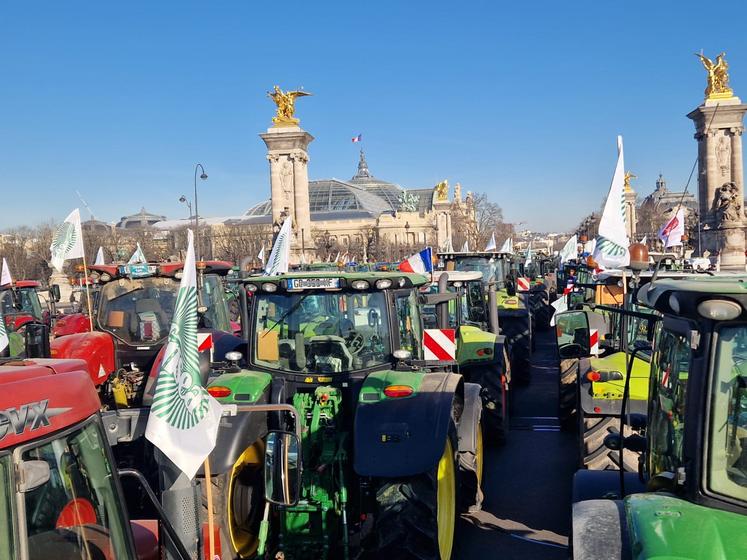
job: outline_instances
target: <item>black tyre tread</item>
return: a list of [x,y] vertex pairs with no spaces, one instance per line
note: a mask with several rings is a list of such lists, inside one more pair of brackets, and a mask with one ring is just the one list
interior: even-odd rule
[[[460,498],[459,509],[461,513],[477,512],[481,509],[484,496],[482,490],[477,471],[477,454],[470,451],[457,451],[458,482],[459,486],[459,490],[458,494]],[[477,430],[483,430],[482,423],[478,423]]]
[[[375,525],[377,543],[374,549],[364,556],[367,560],[379,559],[386,560],[440,560],[438,541],[437,512],[437,467],[432,471],[411,477],[384,482],[377,491],[376,497],[378,508]],[[456,449],[456,429],[451,429],[449,436],[452,440],[452,447]],[[457,503],[459,503],[459,494],[457,490]]]
[[[620,470],[620,453],[604,447],[604,440],[607,435],[619,433],[619,417],[593,417],[583,419],[584,430],[581,440],[581,450],[583,467],[592,470]],[[629,472],[638,472],[638,454],[627,450],[623,455],[623,468]],[[626,425],[623,435],[626,437],[635,433]]]
[[[508,434],[509,427],[508,406],[508,392],[501,382],[501,370],[496,366],[491,366],[476,370],[469,370],[469,381],[478,384],[482,387],[480,394],[483,406],[482,417],[482,424],[487,443],[505,444]],[[506,405],[504,408],[504,400]]]
[[577,389],[578,375],[578,360],[574,359],[565,359],[560,361],[559,368],[559,381],[558,392],[559,396],[558,407],[558,415],[561,428],[565,430],[573,430],[576,426]]

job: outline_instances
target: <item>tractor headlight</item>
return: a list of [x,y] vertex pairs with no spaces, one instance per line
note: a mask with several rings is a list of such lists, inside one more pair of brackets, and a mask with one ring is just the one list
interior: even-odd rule
[[712,299],[701,302],[697,307],[698,313],[704,317],[716,321],[726,321],[735,319],[741,315],[742,309],[740,305],[733,301],[722,299]]
[[392,281],[389,279],[380,279],[376,281],[375,285],[377,289],[381,289],[382,290],[390,288],[392,285]]
[[262,286],[262,290],[269,293],[273,293],[277,291],[277,285],[273,283],[263,283]]
[[102,273],[100,276],[100,280],[103,282],[107,282],[111,280],[111,275],[107,273]]
[[354,280],[351,284],[352,288],[358,290],[365,290],[369,288],[369,282],[365,280]]
[[256,292],[258,288],[257,285],[253,284],[247,284],[246,286],[246,290],[249,292]]

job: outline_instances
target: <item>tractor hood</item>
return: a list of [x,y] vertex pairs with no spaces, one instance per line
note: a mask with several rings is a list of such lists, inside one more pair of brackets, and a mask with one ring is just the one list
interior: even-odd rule
[[747,545],[747,516],[700,506],[672,496],[652,494],[635,494],[625,499],[625,505],[634,559],[665,559],[669,560],[715,558],[743,558]]
[[[627,366],[627,354],[623,352],[616,352],[602,358],[591,358],[589,362],[592,370],[599,371],[618,371],[623,375],[623,379],[604,382],[592,382],[592,393],[595,398],[621,399],[625,383],[624,378]],[[630,399],[635,400],[648,400],[648,395],[650,364],[646,360],[636,357],[633,362],[630,389]]]

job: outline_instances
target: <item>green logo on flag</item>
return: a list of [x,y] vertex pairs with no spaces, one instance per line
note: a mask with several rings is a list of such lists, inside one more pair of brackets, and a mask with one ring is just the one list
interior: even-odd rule
[[598,251],[603,254],[612,257],[620,257],[624,256],[626,252],[626,248],[602,236],[598,236],[596,246]]
[[57,255],[64,256],[72,250],[76,243],[76,229],[74,224],[68,222],[64,222],[59,225],[56,231],[52,242],[51,251],[53,255]]
[[151,411],[174,428],[185,430],[191,428],[201,421],[208,411],[209,407],[208,397],[205,389],[201,385],[197,344],[197,292],[194,286],[180,288],[177,298],[173,320],[169,334],[166,352],[160,368],[156,390]]

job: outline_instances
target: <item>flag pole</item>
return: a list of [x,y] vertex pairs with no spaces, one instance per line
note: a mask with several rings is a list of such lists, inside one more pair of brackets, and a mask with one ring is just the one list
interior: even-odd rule
[[214,521],[213,510],[213,504],[212,483],[209,459],[209,455],[204,462],[204,469],[206,489],[207,507],[208,526],[209,560],[213,560],[215,557]]
[[83,251],[83,264],[85,283],[85,289],[87,302],[89,321],[89,328],[92,333],[94,330],[93,325],[92,310],[90,294],[90,288],[88,278],[88,272],[85,254],[85,248]]

